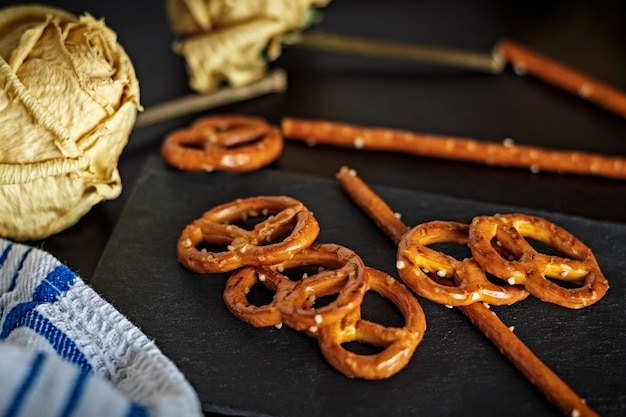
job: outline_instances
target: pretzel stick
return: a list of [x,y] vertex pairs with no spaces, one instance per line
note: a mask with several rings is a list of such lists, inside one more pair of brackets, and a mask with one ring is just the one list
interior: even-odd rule
[[567,91],[620,116],[626,118],[626,93],[598,80],[564,65],[537,52],[510,40],[501,40],[495,46],[493,50],[494,57],[498,57],[505,62],[510,63],[519,75],[528,73],[545,82]]
[[[495,313],[482,303],[476,303],[466,306],[458,307],[470,320],[540,391],[568,417],[577,417],[598,416],[563,380],[534,354],[498,317]],[[382,229],[391,238],[394,243],[398,244],[408,228],[383,200],[361,179],[357,175],[355,171],[343,166],[336,176],[342,188],[358,206],[368,214],[378,226],[385,225]]]
[[276,69],[263,78],[250,84],[239,87],[225,87],[214,92],[203,94],[195,94],[186,96],[148,108],[137,116],[135,128],[144,127],[178,117],[257,97],[266,94],[285,91],[287,84],[287,79],[286,72],[280,69]]
[[612,156],[567,150],[554,150],[538,147],[517,145],[510,139],[506,139],[501,143],[490,142],[469,138],[420,133],[403,130],[374,127],[365,127],[330,121],[293,118],[288,117],[282,120],[282,130],[286,139],[305,141],[312,145],[317,143],[361,149],[395,151],[423,156],[466,161],[495,165],[529,168],[534,172],[542,170],[567,173],[593,175],[626,180],[626,157]]

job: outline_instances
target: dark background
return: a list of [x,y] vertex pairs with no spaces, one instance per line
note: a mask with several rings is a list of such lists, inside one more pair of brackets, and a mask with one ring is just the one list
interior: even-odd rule
[[[288,91],[134,130],[119,163],[124,189],[120,198],[97,205],[75,226],[39,243],[89,280],[147,155],[156,153],[165,134],[207,113],[242,113],[260,115],[277,124],[283,116],[319,118],[499,141],[508,136],[521,143],[560,149],[576,149],[626,156],[626,120],[532,78],[516,76],[510,69],[496,76],[425,64],[349,56],[287,48],[273,66],[284,68],[288,74]],[[488,52],[502,36],[514,39],[620,89],[626,91],[626,2],[617,0],[575,1],[383,1],[335,0],[322,10],[323,20],[313,28],[342,34],[467,49]],[[404,155],[288,143],[281,157],[272,167],[276,169],[332,177],[343,163],[355,167],[366,181],[498,203],[507,203],[620,222],[626,221],[626,181],[547,173],[536,175],[521,169],[507,169]],[[163,2],[110,0],[105,2],[59,1],[47,2],[75,13],[90,12],[114,29],[134,63],[140,83],[142,104],[145,108],[190,93],[184,61],[170,49],[174,36],[168,27]],[[7,5],[29,2],[2,2]]]

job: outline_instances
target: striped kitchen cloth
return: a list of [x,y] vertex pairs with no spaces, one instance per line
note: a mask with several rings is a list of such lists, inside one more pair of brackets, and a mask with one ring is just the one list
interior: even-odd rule
[[110,304],[105,301],[76,274],[50,254],[40,249],[0,238],[0,416],[202,416],[200,405],[195,391],[174,364],[135,326]]

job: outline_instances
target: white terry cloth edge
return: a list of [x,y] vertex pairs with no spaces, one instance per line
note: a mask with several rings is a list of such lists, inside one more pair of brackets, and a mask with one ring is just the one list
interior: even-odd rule
[[[61,409],[50,409],[55,403],[60,407],[70,404],[76,415],[188,416],[202,416],[199,401],[195,392],[184,376],[150,339],[110,304],[103,299],[76,274],[50,254],[42,250],[0,238],[0,381],[4,394],[0,394],[0,415],[38,415],[36,411],[45,415],[62,415]],[[60,373],[57,378],[47,379],[52,371]],[[51,390],[46,381],[56,381],[55,389]],[[110,396],[111,407],[101,407]],[[37,403],[46,409],[36,410]],[[101,388],[108,384],[112,389]],[[117,408],[113,404],[125,404]]]

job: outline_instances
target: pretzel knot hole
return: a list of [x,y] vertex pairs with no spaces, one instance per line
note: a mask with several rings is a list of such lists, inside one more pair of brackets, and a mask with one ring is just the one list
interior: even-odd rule
[[422,338],[426,328],[425,316],[417,300],[404,285],[385,273],[368,267],[366,273],[368,285],[368,290],[379,294],[395,305],[402,319],[391,325],[382,324],[362,317],[363,307],[362,303],[353,310],[345,317],[321,329],[318,340],[323,354],[331,365],[347,376],[353,378],[376,379],[386,378],[400,371],[408,362]]
[[[361,304],[361,319],[376,323],[388,328],[401,328],[406,326],[406,320],[401,311],[390,299],[375,291],[368,289]],[[361,355],[371,355],[380,353],[384,348],[390,344],[389,342],[363,339],[364,340],[356,340],[346,341],[341,344],[343,348],[351,352]]]
[[276,295],[276,290],[270,288],[261,281],[262,280],[257,280],[252,286],[248,288],[246,295],[248,302],[253,306],[257,307],[261,307],[270,304],[274,299],[275,293]]

